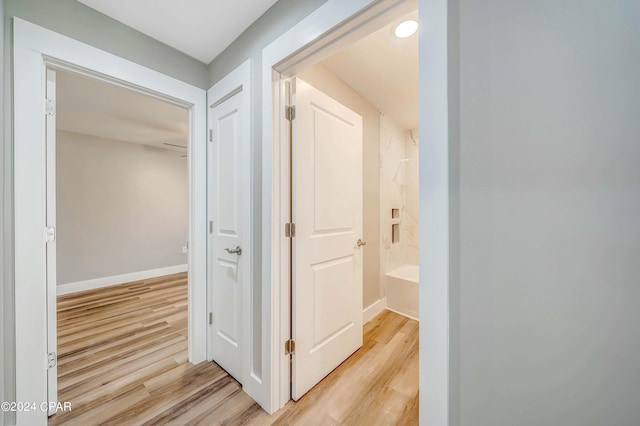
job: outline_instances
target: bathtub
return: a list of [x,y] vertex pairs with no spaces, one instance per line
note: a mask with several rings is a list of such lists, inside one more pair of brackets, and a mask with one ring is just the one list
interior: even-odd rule
[[419,267],[416,265],[403,265],[390,271],[384,276],[384,280],[386,299],[386,305],[387,309],[417,320],[419,316]]

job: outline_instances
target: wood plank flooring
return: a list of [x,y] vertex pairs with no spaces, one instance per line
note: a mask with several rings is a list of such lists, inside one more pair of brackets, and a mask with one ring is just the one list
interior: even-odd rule
[[363,347],[296,403],[292,402],[270,417],[242,391],[240,385],[215,363],[202,363],[196,366],[187,363],[187,294],[186,273],[58,297],[58,348],[59,402],[71,401],[72,411],[59,413],[49,418],[49,425],[223,425],[361,425],[418,425],[418,323],[396,314],[386,311],[365,325]]

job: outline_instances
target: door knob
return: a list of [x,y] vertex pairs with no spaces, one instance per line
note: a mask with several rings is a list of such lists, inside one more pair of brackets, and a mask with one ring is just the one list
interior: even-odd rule
[[229,252],[227,253],[233,254],[242,255],[242,249],[240,246],[236,246],[236,248],[235,249],[225,248],[225,251]]
[[361,240],[363,239],[358,239],[357,244],[358,247],[365,246],[367,243],[363,241]]

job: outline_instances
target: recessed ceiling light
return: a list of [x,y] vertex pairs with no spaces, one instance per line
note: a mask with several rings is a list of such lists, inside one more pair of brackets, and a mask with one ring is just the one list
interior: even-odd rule
[[399,38],[407,38],[415,34],[418,29],[418,22],[414,20],[408,20],[403,22],[396,26],[395,31],[395,35]]

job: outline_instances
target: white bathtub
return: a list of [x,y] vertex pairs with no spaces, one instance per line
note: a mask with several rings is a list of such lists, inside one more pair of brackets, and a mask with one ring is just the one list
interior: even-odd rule
[[419,316],[419,267],[416,265],[403,265],[385,274],[384,280],[385,282],[386,304],[386,308],[406,316],[417,320]]

